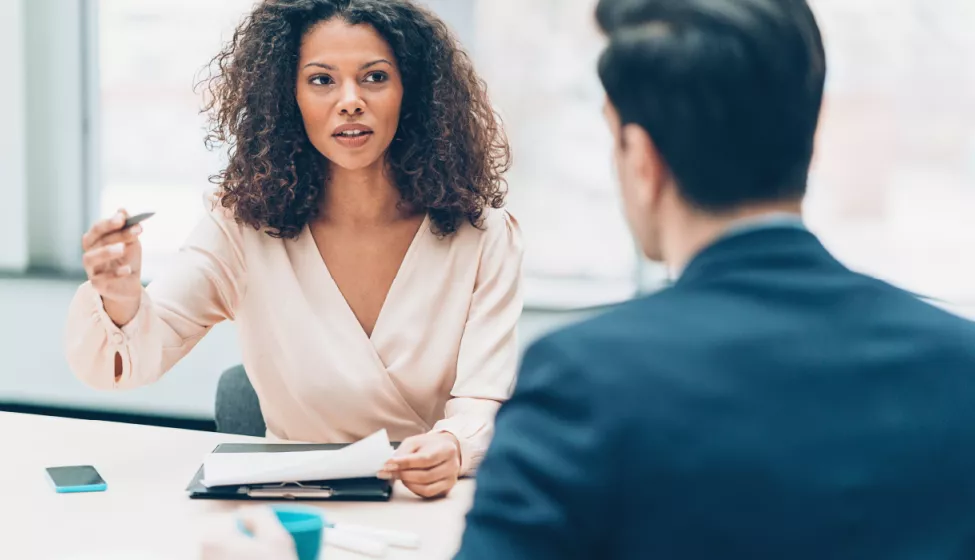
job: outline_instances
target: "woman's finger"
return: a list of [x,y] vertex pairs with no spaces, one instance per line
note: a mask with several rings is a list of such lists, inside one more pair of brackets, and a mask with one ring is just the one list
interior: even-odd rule
[[445,445],[441,440],[431,438],[428,433],[420,439],[421,445],[417,446],[412,453],[402,454],[398,456],[394,455],[386,464],[386,470],[395,471],[432,468],[448,460],[455,454],[453,446]]
[[394,457],[406,456],[414,453],[423,447],[423,436],[413,436],[404,439],[394,453]]
[[128,244],[122,256],[104,265],[95,271],[95,275],[107,273],[112,273],[119,277],[126,277],[134,273],[137,275],[140,273],[139,265],[140,261],[139,253],[140,247],[136,244]]
[[445,496],[453,487],[455,482],[451,480],[441,481],[431,484],[426,485],[422,484],[406,484],[407,488],[414,493],[424,498],[435,498]]
[[456,463],[448,460],[434,467],[427,469],[420,469],[401,471],[397,473],[398,478],[405,483],[412,483],[428,485],[444,480],[448,480],[457,476],[459,470]]
[[129,265],[124,265],[117,268],[111,269],[91,277],[90,281],[97,292],[101,295],[123,295],[131,290],[130,283],[125,281],[134,273]]
[[88,232],[82,237],[82,245],[84,252],[92,249],[101,238],[115,231],[121,230],[127,217],[127,213],[123,210],[121,210],[110,218],[96,222]]
[[94,277],[105,276],[109,279],[120,278],[128,276],[132,271],[132,267],[123,258],[110,261],[98,267],[94,272]]
[[82,261],[83,266],[88,273],[90,277],[97,275],[101,268],[112,261],[120,258],[124,255],[126,246],[124,243],[118,243],[92,249],[84,253]]
[[387,470],[398,471],[421,469],[428,469],[438,465],[449,459],[449,453],[442,450],[436,450],[423,449],[413,454],[400,457],[394,457],[389,460],[387,464]]
[[141,224],[138,224],[130,228],[113,232],[105,235],[93,244],[92,249],[103,246],[111,245],[120,243],[129,244],[136,242],[143,231]]

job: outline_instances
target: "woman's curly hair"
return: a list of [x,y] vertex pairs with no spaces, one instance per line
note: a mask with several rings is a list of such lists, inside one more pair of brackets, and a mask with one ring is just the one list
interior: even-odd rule
[[301,38],[315,25],[338,17],[353,25],[370,24],[390,44],[403,79],[404,92],[399,127],[386,155],[403,204],[429,213],[436,234],[452,235],[465,220],[479,228],[486,207],[502,208],[507,188],[503,175],[510,167],[510,149],[499,118],[494,112],[483,81],[475,73],[471,60],[439,17],[407,0],[264,0],[244,19],[225,48],[211,61],[210,74],[205,80],[207,97],[204,109],[210,115],[207,146],[227,145],[229,165],[210,180],[219,186],[219,204],[232,211],[238,221],[281,238],[296,238],[307,223],[316,218],[328,179],[328,163],[309,141],[295,96]]

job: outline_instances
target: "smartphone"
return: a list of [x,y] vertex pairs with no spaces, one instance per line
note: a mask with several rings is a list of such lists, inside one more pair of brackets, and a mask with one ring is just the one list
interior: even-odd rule
[[122,229],[127,229],[151,217],[156,213],[153,212],[144,213],[129,217],[125,222]]
[[46,471],[50,480],[53,484],[56,492],[61,493],[99,492],[107,490],[107,484],[93,466],[88,465],[84,466],[71,466],[47,468]]

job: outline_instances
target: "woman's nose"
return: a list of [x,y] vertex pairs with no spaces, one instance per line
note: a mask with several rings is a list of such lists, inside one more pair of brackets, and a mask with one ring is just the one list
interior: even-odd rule
[[356,83],[351,83],[342,88],[342,96],[338,106],[341,114],[346,115],[358,115],[364,113],[364,103],[362,99],[360,89]]

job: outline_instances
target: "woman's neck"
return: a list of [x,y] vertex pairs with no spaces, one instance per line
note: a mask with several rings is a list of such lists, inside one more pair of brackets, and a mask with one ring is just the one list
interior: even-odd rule
[[410,214],[409,209],[400,207],[401,197],[384,166],[378,164],[367,168],[352,170],[344,169],[334,166],[330,171],[329,182],[324,191],[321,219],[334,224],[368,226],[388,224],[402,219]]

